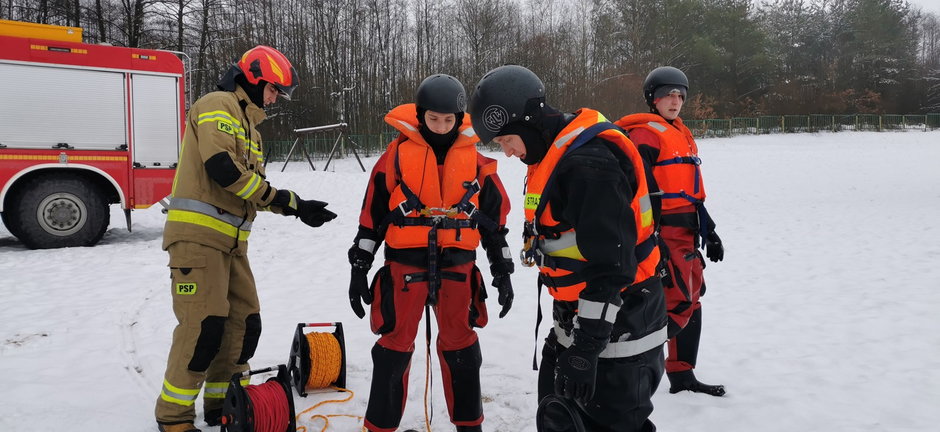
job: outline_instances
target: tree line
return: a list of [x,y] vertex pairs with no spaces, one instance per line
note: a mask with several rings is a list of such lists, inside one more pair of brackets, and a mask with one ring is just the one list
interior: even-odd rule
[[885,113],[910,114],[940,111],[940,18],[899,0],[263,0],[0,0],[0,19],[83,27],[85,42],[180,51],[189,55],[194,98],[214,89],[218,77],[238,55],[258,43],[273,46],[284,52],[297,68],[301,83],[291,103],[276,104],[263,128],[272,138],[289,139],[291,129],[347,121],[358,134],[385,132],[384,114],[395,105],[413,100],[414,89],[423,78],[434,73],[447,73],[461,79],[469,92],[486,70],[507,63],[524,65],[539,75],[548,87],[549,103],[566,111],[589,105],[612,117],[646,110],[639,88],[649,69],[668,64],[684,70],[692,82],[684,118],[703,118],[820,113]]

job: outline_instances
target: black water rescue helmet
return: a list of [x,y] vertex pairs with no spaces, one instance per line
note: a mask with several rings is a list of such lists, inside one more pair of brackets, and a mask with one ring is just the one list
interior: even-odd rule
[[516,65],[505,65],[492,70],[481,78],[470,99],[469,110],[474,130],[482,143],[490,143],[505,125],[520,121],[531,122],[540,110],[545,101],[545,87],[541,80],[529,69]]

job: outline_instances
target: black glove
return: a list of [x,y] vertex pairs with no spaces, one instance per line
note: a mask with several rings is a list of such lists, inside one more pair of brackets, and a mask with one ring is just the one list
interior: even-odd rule
[[490,273],[493,275],[492,286],[498,289],[498,302],[502,307],[498,318],[503,318],[511,308],[514,297],[514,293],[511,282],[511,275],[514,270],[514,265],[511,259],[506,259],[499,256],[489,256],[490,262]]
[[499,275],[494,275],[492,284],[498,291],[498,302],[502,307],[502,308],[499,314],[499,318],[503,318],[511,308],[514,297],[514,292],[512,287],[510,274],[501,274]]
[[300,200],[298,204],[297,215],[302,222],[312,227],[318,227],[336,218],[338,216],[331,211],[325,208],[328,204],[325,202],[314,200]]
[[371,267],[374,257],[371,253],[358,247],[355,243],[348,253],[349,259],[351,266],[351,276],[349,288],[349,296],[350,304],[354,312],[360,319],[364,317],[365,313],[362,302],[368,305],[372,302],[373,298],[369,289],[368,276],[368,272]]
[[572,345],[560,354],[557,360],[555,374],[555,393],[564,397],[577,400],[585,404],[593,398],[595,387],[596,373],[598,356],[606,346],[606,341],[595,339],[585,334],[580,330],[574,330],[574,341]]
[[278,189],[271,204],[281,208],[282,212],[285,216],[296,216],[300,218],[302,222],[312,227],[318,227],[338,216],[329,210],[324,209],[328,204],[322,201],[310,200],[303,200],[297,194],[292,191],[284,189]]
[[710,231],[707,236],[705,241],[706,249],[706,256],[713,262],[718,262],[723,260],[724,250],[721,240],[715,231]]

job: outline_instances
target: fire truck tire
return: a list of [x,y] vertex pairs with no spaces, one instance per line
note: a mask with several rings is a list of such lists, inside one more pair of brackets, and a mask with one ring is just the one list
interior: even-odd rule
[[89,181],[79,176],[59,174],[55,176],[41,176],[29,180],[17,190],[12,203],[12,213],[9,219],[15,228],[9,228],[12,233],[29,248],[42,249],[66,247],[93,246],[101,239],[110,222],[110,215],[108,204],[99,188]]
[[5,228],[15,237],[19,238],[18,231],[18,222],[14,221],[13,216],[13,211],[9,210],[0,213],[0,217]]

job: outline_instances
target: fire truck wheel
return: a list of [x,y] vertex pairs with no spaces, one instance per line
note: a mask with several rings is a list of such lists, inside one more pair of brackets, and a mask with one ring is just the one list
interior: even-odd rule
[[13,211],[9,210],[0,213],[0,217],[5,228],[15,237],[19,238],[18,229],[19,223],[13,219]]
[[92,183],[78,176],[61,174],[54,176],[44,176],[31,179],[19,189],[13,201],[13,214],[10,220],[17,227],[10,229],[28,248],[38,249],[84,246],[93,246],[101,239],[110,221],[110,215],[107,203],[99,189]]

